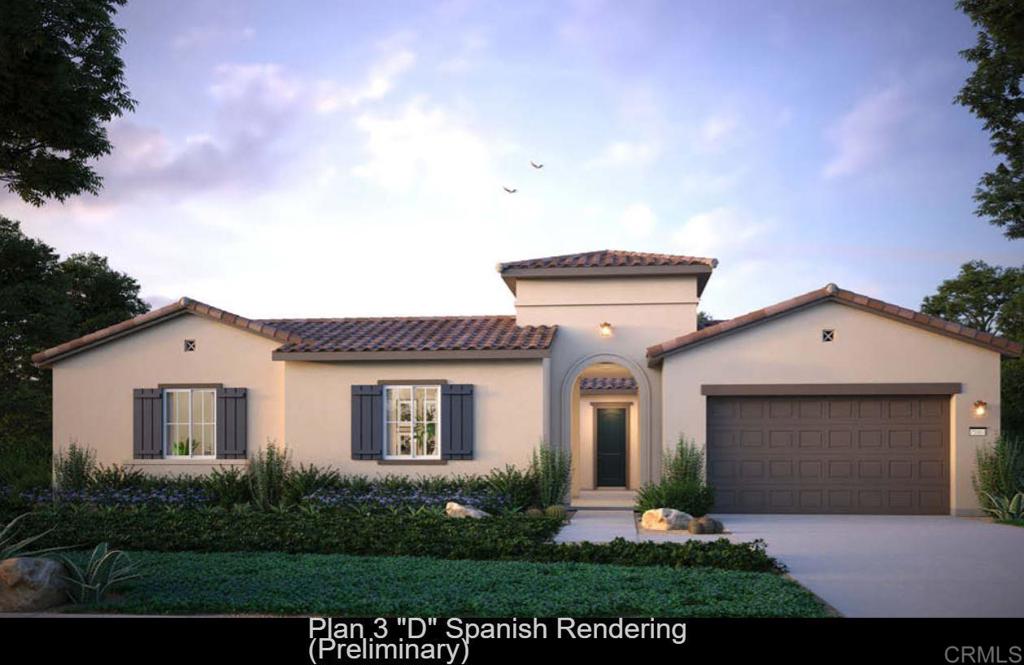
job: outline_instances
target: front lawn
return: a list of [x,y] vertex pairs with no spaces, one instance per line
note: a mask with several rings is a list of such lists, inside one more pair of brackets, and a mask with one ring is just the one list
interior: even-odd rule
[[143,577],[125,586],[121,595],[84,611],[144,613],[235,613],[318,614],[341,616],[554,616],[815,617],[828,616],[818,599],[794,582],[774,573],[742,572],[704,568],[634,567],[595,564],[449,560],[416,557],[356,556],[332,554],[144,552],[131,552],[131,556],[142,568]]

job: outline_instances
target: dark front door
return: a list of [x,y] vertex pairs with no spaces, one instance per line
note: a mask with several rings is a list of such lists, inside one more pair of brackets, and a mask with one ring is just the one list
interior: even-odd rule
[[626,487],[626,446],[627,436],[625,408],[598,408],[597,411],[596,436],[597,474],[597,485],[608,487]]

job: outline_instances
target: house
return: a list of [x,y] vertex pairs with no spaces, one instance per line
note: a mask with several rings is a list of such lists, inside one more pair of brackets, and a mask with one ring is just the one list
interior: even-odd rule
[[33,362],[53,370],[54,447],[76,441],[95,450],[101,463],[126,463],[153,473],[197,473],[240,463],[267,440],[286,442],[295,462],[333,465],[348,473],[466,474],[526,462],[542,439],[571,449],[574,498],[598,488],[635,489],[659,476],[662,452],[682,434],[704,447],[719,512],[972,514],[979,509],[970,483],[977,448],[999,434],[1001,356],[1020,356],[1020,344],[841,289],[833,284],[748,314],[698,329],[697,305],[718,263],[709,258],[617,251],[600,251],[502,263],[497,271],[515,297],[515,315],[454,317],[279,319],[250,320],[188,298],[34,355]]

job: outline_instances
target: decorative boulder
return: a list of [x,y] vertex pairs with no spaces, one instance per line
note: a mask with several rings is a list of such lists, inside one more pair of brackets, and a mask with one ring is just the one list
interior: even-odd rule
[[641,527],[650,530],[685,530],[692,519],[690,515],[684,512],[668,508],[646,510],[641,519]]
[[491,516],[486,512],[471,506],[467,506],[454,502],[448,502],[445,509],[446,515],[455,518],[472,518],[477,519]]
[[708,516],[692,519],[689,523],[687,528],[691,534],[718,534],[722,533],[724,528],[722,522]]
[[66,573],[64,565],[51,559],[27,557],[17,557],[0,561],[0,612],[31,612],[47,609],[67,602],[65,577]]
[[703,528],[703,533],[708,534],[718,534],[722,533],[724,528],[722,522],[714,518],[706,515],[698,519]]

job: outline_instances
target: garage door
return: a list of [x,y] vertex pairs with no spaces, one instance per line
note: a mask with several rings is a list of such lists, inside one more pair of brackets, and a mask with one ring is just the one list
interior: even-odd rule
[[860,513],[883,514],[949,514],[949,397],[802,397],[772,397],[708,397],[708,475],[716,493],[716,511],[739,513]]

